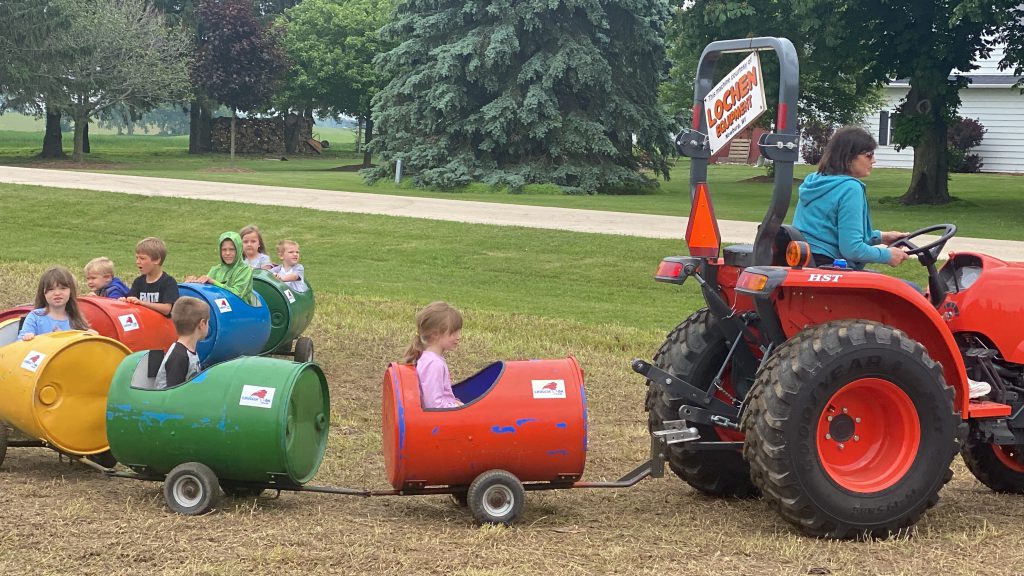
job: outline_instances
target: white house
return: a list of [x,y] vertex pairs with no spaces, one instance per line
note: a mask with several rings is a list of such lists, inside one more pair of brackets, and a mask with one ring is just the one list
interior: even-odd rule
[[[983,163],[982,172],[1001,172],[1024,173],[1024,98],[1019,89],[1012,86],[1022,77],[1012,75],[1012,70],[998,70],[997,64],[1003,57],[1003,47],[996,47],[989,58],[975,62],[981,67],[964,75],[972,80],[968,87],[959,91],[962,102],[958,112],[961,117],[978,119],[987,131],[981,144],[970,151],[981,156]],[[891,144],[891,126],[889,116],[910,89],[907,80],[897,80],[888,85],[883,91],[884,109],[866,119],[866,128],[878,141],[879,147],[876,151],[876,167],[913,168],[913,148],[907,148],[897,152]]]

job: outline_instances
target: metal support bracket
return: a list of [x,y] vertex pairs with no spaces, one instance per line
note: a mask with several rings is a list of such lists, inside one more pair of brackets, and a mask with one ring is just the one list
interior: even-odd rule
[[688,157],[698,159],[706,159],[710,158],[710,148],[708,136],[696,130],[690,129],[683,129],[675,136],[674,143],[679,154]]
[[760,138],[758,144],[761,155],[774,161],[795,162],[799,159],[799,134],[763,133]]

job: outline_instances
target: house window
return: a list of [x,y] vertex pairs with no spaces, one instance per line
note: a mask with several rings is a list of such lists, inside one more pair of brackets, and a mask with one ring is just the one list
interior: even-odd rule
[[891,138],[890,125],[890,112],[882,110],[879,115],[879,123],[878,142],[879,146],[888,146]]

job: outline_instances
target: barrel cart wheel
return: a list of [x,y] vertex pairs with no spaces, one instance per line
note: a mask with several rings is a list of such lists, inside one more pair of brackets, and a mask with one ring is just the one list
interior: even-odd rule
[[950,465],[966,427],[953,407],[953,389],[946,385],[941,366],[929,358],[924,346],[899,330],[874,322],[848,320],[825,323],[799,333],[776,351],[774,360],[760,370],[741,423],[746,436],[744,453],[750,463],[753,480],[783,517],[809,535],[833,538],[886,537],[910,527],[937,502],[939,490],[952,476]]
[[263,488],[255,487],[244,484],[228,481],[220,481],[220,486],[223,491],[228,497],[242,499],[254,499],[260,497],[265,491]]
[[0,421],[0,466],[5,459],[7,451],[8,443],[9,431],[6,424],[2,421]]
[[314,347],[312,339],[308,337],[302,336],[297,338],[294,345],[294,358],[296,362],[311,362],[314,358]]
[[480,475],[471,483],[467,495],[467,499],[470,510],[475,520],[481,524],[492,524],[511,525],[520,515],[525,501],[525,491],[523,486],[516,476],[504,470],[490,470]]
[[468,491],[459,491],[449,494],[450,499],[453,504],[461,508],[466,508],[468,505]]
[[167,476],[164,483],[164,494],[168,505],[174,512],[185,515],[199,515],[207,512],[214,508],[220,498],[220,490],[217,477],[211,469],[202,463],[194,462],[188,462],[176,466]]

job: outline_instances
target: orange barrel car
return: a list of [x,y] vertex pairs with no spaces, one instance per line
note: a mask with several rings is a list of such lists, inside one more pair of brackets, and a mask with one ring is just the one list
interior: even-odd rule
[[[140,305],[131,304],[114,299],[95,296],[82,296],[77,299],[80,310],[92,329],[102,336],[114,339],[124,344],[133,352],[154,349],[167,350],[176,340],[176,333],[172,320],[162,314]],[[23,317],[34,308],[30,305],[22,305],[0,312],[0,322]]]
[[453,392],[465,405],[449,409],[423,409],[415,366],[392,363],[388,366],[383,383],[383,450],[388,479],[392,486],[403,493],[431,493],[430,487],[446,487],[432,492],[449,492],[458,500],[468,504],[478,522],[510,524],[522,512],[524,482],[544,483],[545,488],[570,488],[583,475],[587,448],[587,418],[582,369],[573,357],[563,359],[496,362],[453,386]]

